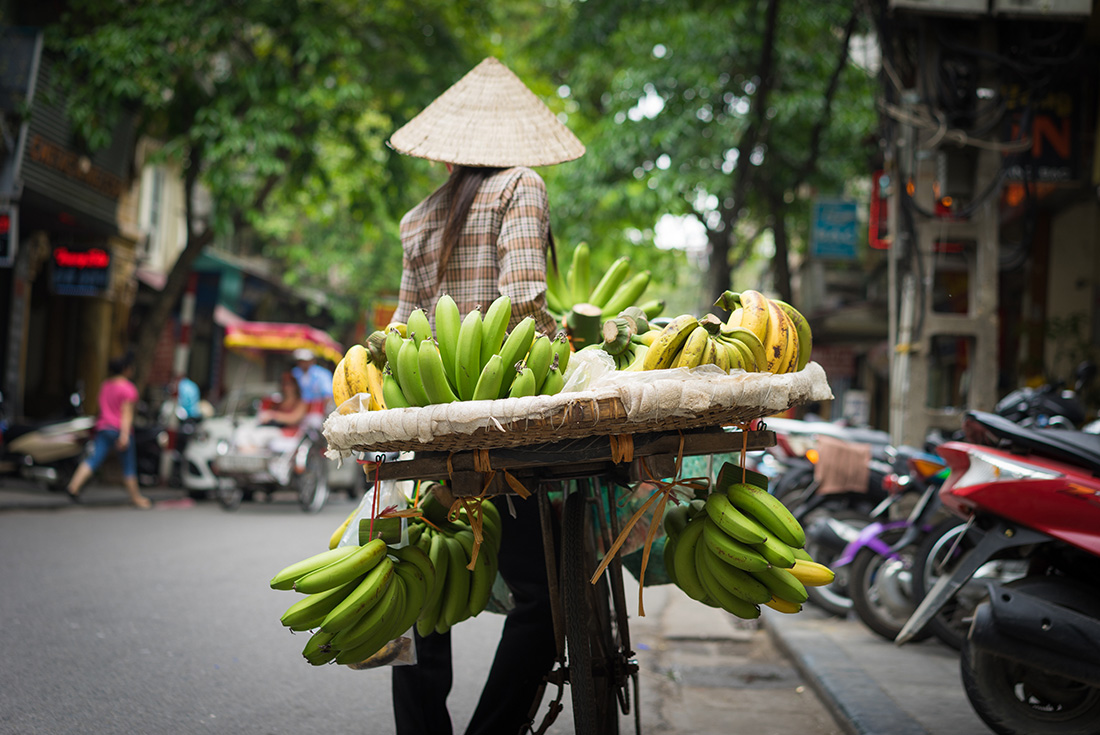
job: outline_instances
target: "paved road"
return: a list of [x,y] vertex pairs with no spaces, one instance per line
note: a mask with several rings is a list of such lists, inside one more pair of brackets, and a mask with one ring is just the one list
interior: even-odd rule
[[[272,503],[247,503],[231,514],[208,502],[193,503],[174,490],[150,490],[158,506],[146,513],[127,506],[121,488],[91,486],[84,504],[73,506],[64,498],[9,483],[0,488],[0,621],[0,734],[60,733],[294,733],[320,731],[372,735],[392,732],[388,670],[354,672],[342,667],[311,668],[297,655],[306,638],[289,634],[276,622],[292,597],[269,590],[266,580],[283,565],[319,550],[353,505],[342,497],[333,498],[319,515],[304,515],[289,498]],[[670,585],[645,589],[646,617],[637,616],[637,589],[628,578],[628,608],[641,671],[643,732],[832,735],[843,733],[986,733],[962,696],[954,655],[934,642],[899,649],[870,635],[857,621],[835,621],[810,610],[796,616],[766,615],[763,624],[742,622],[693,602]],[[455,628],[456,659],[464,662],[449,702],[459,733],[472,712],[504,618],[484,614]],[[549,732],[573,733],[566,693],[566,709]],[[631,720],[624,717],[624,732],[633,732]]]

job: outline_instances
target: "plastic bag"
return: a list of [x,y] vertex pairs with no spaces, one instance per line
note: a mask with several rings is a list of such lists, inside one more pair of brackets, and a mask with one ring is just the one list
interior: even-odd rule
[[588,389],[592,384],[602,379],[607,375],[616,371],[614,358],[603,349],[584,349],[572,354],[563,377],[564,381],[561,393],[583,391]]

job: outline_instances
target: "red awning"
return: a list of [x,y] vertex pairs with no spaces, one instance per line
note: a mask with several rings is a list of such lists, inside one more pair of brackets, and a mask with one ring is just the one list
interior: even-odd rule
[[334,364],[339,362],[343,357],[344,353],[342,346],[322,330],[304,324],[241,321],[243,322],[227,324],[224,344],[231,349],[289,352],[301,348],[311,349],[317,357],[327,360]]

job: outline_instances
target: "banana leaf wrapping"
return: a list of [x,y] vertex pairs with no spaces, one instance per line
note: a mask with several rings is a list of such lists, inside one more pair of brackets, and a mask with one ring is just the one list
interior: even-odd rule
[[338,409],[326,418],[323,431],[331,459],[345,458],[356,452],[419,451],[456,451],[518,446],[597,435],[629,434],[646,431],[666,431],[737,424],[773,415],[803,403],[833,399],[823,368],[813,361],[800,371],[781,375],[739,371],[727,374],[713,366],[634,372],[611,371],[589,382],[583,390],[567,391],[551,396],[537,396],[486,401],[471,401],[375,411]]

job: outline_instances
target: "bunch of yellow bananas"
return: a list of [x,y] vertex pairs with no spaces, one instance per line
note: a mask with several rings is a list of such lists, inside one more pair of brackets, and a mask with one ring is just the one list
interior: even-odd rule
[[777,299],[770,299],[758,291],[746,290],[741,292],[726,291],[714,304],[732,312],[722,328],[721,334],[724,339],[741,342],[754,349],[757,340],[763,345],[763,362],[757,359],[757,370],[780,374],[802,370],[809,361],[812,349],[812,334],[809,324],[803,315],[791,305]]
[[524,317],[510,333],[506,331],[512,315],[510,298],[502,295],[491,303],[483,316],[477,308],[462,317],[454,300],[444,294],[436,303],[434,311],[434,332],[425,310],[417,309],[410,314],[403,334],[398,325],[391,325],[385,335],[383,350],[385,362],[381,386],[383,405],[389,408],[420,406],[460,401],[557,394],[564,384],[563,374],[570,355],[570,345],[563,331],[553,338],[537,331],[533,317]]
[[[573,249],[570,264],[564,275],[548,257],[547,264],[547,304],[550,311],[559,321],[571,312],[576,304],[588,304],[602,312],[602,319],[612,318],[629,306],[637,305],[650,283],[652,274],[648,269],[631,274],[631,257],[623,255],[617,258],[593,286],[589,246],[582,242]],[[664,303],[658,300],[649,300],[639,305],[650,318],[655,318],[663,311]]]
[[[386,407],[382,397],[383,368],[385,364],[384,342],[385,334],[378,330],[369,336],[365,344],[357,344],[350,347],[333,371],[332,389],[335,403],[338,408],[351,398],[362,393],[370,395],[369,410],[380,410]],[[343,411],[351,410],[345,407]]]
[[786,373],[802,369],[809,360],[812,343],[812,337],[808,323],[798,311],[782,301],[769,299],[759,292],[750,290],[739,293],[728,291],[714,305],[733,310],[726,323],[709,314],[702,317],[686,314],[677,316],[655,335],[642,335],[649,344],[639,369],[633,366],[626,368],[650,370],[713,364],[728,372],[737,369],[753,372]]
[[671,507],[665,513],[663,523],[667,538],[664,553],[666,570],[673,582],[692,598],[745,619],[758,618],[761,603],[786,614],[799,612],[807,597],[805,585],[818,586],[831,583],[835,575],[829,568],[814,561],[804,549],[805,535],[801,525],[781,502],[762,488],[740,481],[740,468],[728,463],[721,470],[713,491],[706,498]]

